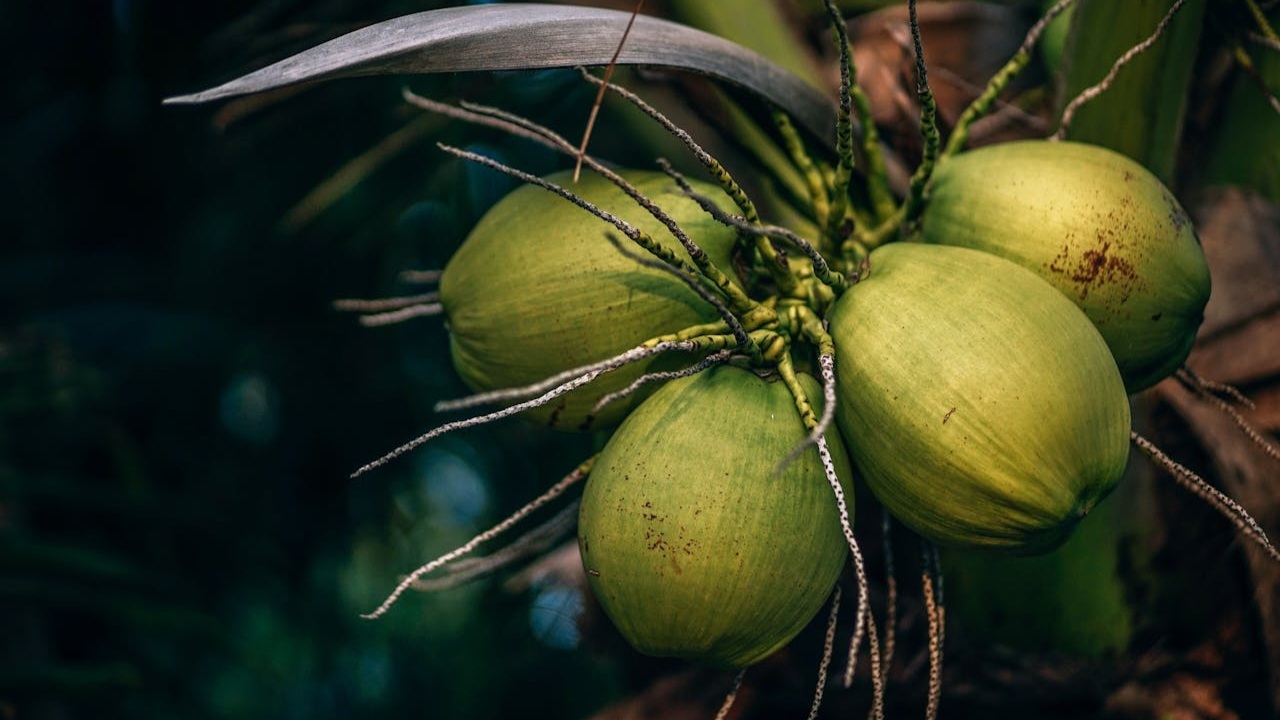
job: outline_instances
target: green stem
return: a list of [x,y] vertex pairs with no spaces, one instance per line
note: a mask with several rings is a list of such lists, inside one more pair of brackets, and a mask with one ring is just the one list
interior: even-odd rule
[[812,404],[800,383],[789,353],[783,353],[782,357],[777,364],[777,370],[782,380],[793,396],[798,414],[806,430],[812,431],[819,426],[819,417],[813,408]]
[[1265,14],[1255,0],[1245,0],[1246,3],[1257,24],[1262,35],[1273,42],[1280,43],[1280,38],[1268,20]]
[[919,218],[924,206],[925,189],[931,176],[939,154],[940,136],[937,124],[937,107],[935,99],[928,82],[927,73],[916,9],[916,0],[910,0],[909,5],[910,26],[913,45],[916,57],[917,94],[921,107],[921,131],[924,144],[922,161],[911,177],[908,197],[904,205],[903,226],[911,225]]
[[940,157],[945,159],[961,152],[967,144],[972,124],[988,113],[1000,95],[1031,60],[1031,52],[1035,44],[1051,22],[1075,2],[1075,0],[1061,0],[1054,5],[1032,26],[1019,49],[991,79],[984,90],[961,114]]

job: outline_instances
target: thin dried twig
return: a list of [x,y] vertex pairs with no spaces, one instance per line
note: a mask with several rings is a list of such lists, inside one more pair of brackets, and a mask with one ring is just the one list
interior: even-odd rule
[[541,495],[516,511],[500,523],[473,538],[462,546],[421,566],[404,578],[401,582],[377,608],[368,614],[360,615],[365,619],[375,619],[386,613],[402,594],[412,587],[425,575],[471,552],[481,544],[504,533],[525,517],[553,500],[570,487],[584,479],[590,472],[597,456],[593,456],[583,463]]
[[811,708],[807,720],[816,720],[823,698],[827,681],[829,667],[833,655],[835,634],[842,593],[842,588],[838,584],[831,595],[831,603],[824,640],[823,652],[818,671],[818,676]]
[[366,327],[381,327],[396,324],[420,317],[433,317],[441,315],[444,311],[443,305],[439,303],[429,303],[411,306],[388,312],[363,315],[359,317],[360,324]]
[[[1219,396],[1212,393],[1210,385],[1190,371],[1184,368],[1175,373],[1175,379],[1197,397],[1211,405],[1230,418],[1241,432],[1268,456],[1274,460],[1280,461],[1280,449],[1270,442],[1233,407]],[[1215,383],[1214,388],[1228,388],[1230,397],[1242,399],[1250,408],[1254,404],[1233,388]]]
[[515,415],[526,410],[542,406],[591,382],[604,373],[656,353],[672,349],[696,350],[696,344],[690,343],[664,343],[652,348],[642,346],[623,353],[595,366],[583,374],[556,387],[533,399],[487,414],[444,424],[398,447],[375,460],[361,467],[350,475],[354,478],[379,467],[429,441],[448,433],[489,423]]
[[679,370],[649,373],[643,375],[635,380],[625,388],[602,396],[593,407],[592,413],[596,414],[612,403],[633,395],[647,385],[657,382],[662,382],[690,377],[714,366],[725,362],[732,356],[733,350],[725,349],[712,354],[695,364]]
[[545,393],[567,382],[591,373],[604,371],[622,366],[617,363],[624,357],[633,358],[637,360],[674,350],[692,351],[696,350],[696,344],[691,342],[663,342],[650,347],[640,345],[616,356],[597,362],[564,371],[538,382],[529,385],[484,392],[458,399],[438,402],[433,409],[438,412],[446,412],[467,409],[493,403],[508,402]]
[[643,4],[643,0],[637,0],[637,3],[629,19],[613,55],[606,69],[602,84],[593,103],[582,139],[577,151],[577,158],[572,178],[575,183],[579,180],[581,169],[590,137],[597,119],[599,110],[602,104],[605,91],[617,65],[618,58],[621,53]]
[[928,628],[929,677],[927,702],[925,716],[926,720],[936,720],[941,697],[944,631],[943,626],[944,621],[941,588],[941,568],[938,558],[936,546],[926,540],[922,540],[922,583]]
[[735,701],[743,680],[746,671],[745,667],[737,673],[721,707],[715,716],[715,720],[725,720],[727,717]]
[[888,510],[881,507],[881,520],[882,542],[885,566],[887,597],[886,602],[885,637],[883,645],[885,683],[887,684],[896,648],[897,622],[897,583],[892,538],[892,517]]
[[575,526],[580,502],[574,500],[549,520],[494,553],[483,557],[462,559],[444,568],[446,574],[442,577],[416,581],[412,586],[414,590],[430,592],[455,588],[496,572],[524,558],[546,551]]
[[1132,431],[1131,442],[1158,465],[1170,473],[1178,483],[1205,501],[1227,519],[1243,535],[1257,544],[1275,561],[1280,562],[1280,553],[1269,540],[1265,532],[1243,507],[1190,470],[1172,460],[1151,442]]
[[373,313],[401,309],[416,305],[433,303],[439,301],[439,292],[431,292],[408,296],[368,299],[340,299],[332,301],[332,306],[337,310],[346,312]]
[[747,347],[751,342],[745,329],[721,299],[708,290],[698,278],[668,264],[640,255],[624,245],[611,233],[606,233],[606,237],[621,254],[645,267],[673,275],[706,302],[714,307],[723,322],[736,339],[740,347]]
[[618,85],[609,85],[583,68],[579,68],[580,73],[590,82],[600,84],[629,102],[660,125],[686,147],[725,191],[748,219],[752,222],[757,222],[759,218],[756,208],[745,191],[732,177],[719,161],[702,147],[687,131],[677,125],[662,113],[631,91]]
[[1121,69],[1139,55],[1152,47],[1163,35],[1176,14],[1186,2],[1186,0],[1176,0],[1161,20],[1152,34],[1143,41],[1132,47],[1118,58],[1101,81],[1083,90],[1067,104],[1063,111],[1059,128],[1050,139],[1060,141],[1065,139],[1071,123],[1080,107],[1091,101],[1110,88]]

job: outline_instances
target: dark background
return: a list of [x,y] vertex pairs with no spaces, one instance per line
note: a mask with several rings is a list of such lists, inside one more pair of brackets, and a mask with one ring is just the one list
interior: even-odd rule
[[[506,593],[490,582],[431,596],[412,594],[383,621],[361,621],[405,571],[469,539],[574,467],[590,439],[550,435],[516,424],[444,439],[421,453],[353,482],[348,472],[437,423],[431,403],[465,393],[448,364],[447,336],[438,319],[371,331],[330,307],[332,299],[416,292],[395,280],[401,269],[439,267],[479,213],[510,187],[505,179],[446,160],[431,142],[442,138],[497,154],[536,172],[551,171],[553,159],[502,140],[425,121],[398,98],[403,79],[362,79],[214,106],[162,107],[161,98],[209,86],[363,24],[431,7],[423,2],[117,2],[2,4],[0,50],[10,70],[0,122],[4,208],[0,266],[0,718],[133,717],[581,717],[620,691],[609,660],[572,647],[573,598],[546,586]],[[421,93],[547,107],[540,119],[583,118],[591,94],[570,76],[540,75],[414,79]],[[560,617],[549,638],[530,623],[534,611],[541,622]],[[377,147],[384,161],[362,165],[358,159]],[[330,178],[354,160],[347,180]],[[311,195],[328,181],[337,193]]]

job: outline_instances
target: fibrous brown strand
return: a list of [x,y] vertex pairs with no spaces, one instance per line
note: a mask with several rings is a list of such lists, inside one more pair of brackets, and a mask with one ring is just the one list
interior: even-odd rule
[[928,541],[922,541],[922,586],[928,627],[929,682],[925,718],[929,720],[936,720],[941,697],[944,631],[944,621],[941,586],[941,570],[936,547]]
[[641,256],[627,248],[617,237],[610,233],[606,233],[607,238],[621,254],[646,267],[671,274],[681,281],[706,302],[714,307],[723,322],[738,341],[740,347],[747,349],[752,344],[745,330],[738,319],[720,299],[704,286],[699,276],[691,275],[667,264]]
[[438,291],[407,296],[370,299],[342,299],[334,300],[332,304],[335,309],[345,312],[374,313],[405,308],[411,306],[438,302],[440,297]]
[[734,678],[731,687],[714,719],[716,720],[725,720],[734,704],[738,692],[739,692],[746,671],[745,667],[737,673]]
[[721,363],[728,361],[733,354],[733,350],[725,349],[712,354],[695,364],[680,370],[649,373],[643,375],[635,380],[625,388],[602,396],[592,408],[592,413],[596,414],[612,403],[630,396],[649,384],[690,377]]
[[884,556],[887,596],[886,603],[885,636],[883,647],[884,678],[887,686],[896,647],[897,625],[897,583],[892,538],[892,516],[887,509],[882,507],[881,512],[882,550]]
[[1121,69],[1135,58],[1158,42],[1176,14],[1186,2],[1186,0],[1176,0],[1161,20],[1152,34],[1143,41],[1132,47],[1118,58],[1101,81],[1083,90],[1067,104],[1063,111],[1059,127],[1051,139],[1059,141],[1065,139],[1071,123],[1080,107],[1094,99],[1110,88]]
[[461,410],[488,404],[513,401],[547,392],[567,382],[591,373],[596,373],[618,368],[624,364],[674,350],[690,352],[696,351],[697,344],[689,341],[662,342],[652,346],[640,345],[611,358],[561,372],[536,383],[525,386],[503,389],[480,393],[458,399],[438,402],[433,409],[438,412],[445,412]]
[[575,183],[579,180],[582,164],[586,154],[586,149],[601,107],[605,90],[609,86],[609,82],[616,67],[618,59],[634,24],[636,18],[643,4],[643,0],[638,0],[630,17],[612,57],[606,69],[601,87],[593,103],[583,135],[581,142],[577,150],[577,158],[573,174],[573,179]]
[[625,99],[661,125],[666,131],[682,143],[707,170],[712,177],[740,209],[749,222],[759,222],[760,218],[754,204],[744,190],[718,160],[693,139],[691,135],[634,93],[620,86],[608,84],[606,80],[598,79],[584,68],[578,68],[584,78],[593,83],[599,84]]
[[416,581],[412,586],[414,590],[430,592],[455,588],[491,574],[520,560],[546,551],[575,527],[580,501],[574,500],[549,520],[513,541],[513,542],[488,556],[462,559],[442,568],[446,573],[441,577]]
[[1242,506],[1209,484],[1195,473],[1174,461],[1148,440],[1134,432],[1131,435],[1131,442],[1158,465],[1170,473],[1178,483],[1202,499],[1219,512],[1246,537],[1253,541],[1264,550],[1269,557],[1280,562],[1280,553],[1269,540],[1264,531]]
[[1280,462],[1280,449],[1270,442],[1233,407],[1226,401],[1211,391],[1217,390],[1252,409],[1254,404],[1233,388],[1218,383],[1210,384],[1184,367],[1175,373],[1175,378],[1197,397],[1213,406],[1231,419],[1241,432],[1268,456]]
[[471,552],[480,545],[504,533],[528,515],[552,501],[566,490],[584,479],[590,472],[597,457],[593,456],[587,460],[541,495],[518,510],[501,522],[476,536],[460,547],[421,566],[404,578],[401,582],[375,610],[360,617],[367,619],[375,619],[385,614],[396,601],[421,578],[433,571]]
[[833,655],[835,634],[842,593],[842,588],[838,584],[831,595],[831,603],[824,640],[823,651],[818,670],[818,675],[808,720],[816,720],[822,701],[827,681],[829,667]]
[[429,441],[448,433],[497,421],[546,404],[595,380],[598,376],[650,355],[673,349],[696,350],[698,345],[691,343],[668,343],[653,347],[640,346],[600,363],[593,365],[590,370],[556,387],[533,399],[488,414],[444,424],[400,446],[353,472],[350,477],[354,478],[383,465]]

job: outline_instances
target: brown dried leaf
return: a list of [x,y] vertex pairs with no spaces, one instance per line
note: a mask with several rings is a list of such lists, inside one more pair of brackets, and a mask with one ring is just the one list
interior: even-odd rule
[[[1194,215],[1213,278],[1213,290],[1200,333],[1201,341],[1208,341],[1225,330],[1250,322],[1280,307],[1280,209],[1263,198],[1238,188],[1226,188],[1210,194],[1199,203]],[[1274,351],[1279,345],[1273,342],[1269,347]]]
[[[1223,189],[1203,198],[1194,213],[1215,286],[1198,343],[1187,364],[1207,379],[1238,384],[1249,384],[1259,408],[1240,411],[1247,421],[1264,432],[1280,426],[1280,209],[1261,198],[1238,189]],[[1233,419],[1173,381],[1165,381],[1156,390],[1185,421],[1212,461],[1215,478],[1225,492],[1246,508],[1271,538],[1280,537],[1280,495],[1275,491],[1280,465],[1240,431]],[[1280,567],[1251,543],[1242,543],[1254,584],[1254,597],[1270,668],[1273,708],[1280,713]]]
[[[623,28],[630,19],[630,12],[559,5],[516,4],[463,6],[417,13],[377,23],[314,47],[214,88],[165,100],[170,104],[200,103],[264,91],[308,81],[367,75],[487,71],[605,65],[613,58]],[[639,16],[619,56],[618,64],[663,67],[695,72],[741,87],[790,113],[800,125],[828,144],[834,143],[835,116],[833,100],[764,56],[716,36],[659,18]]]

